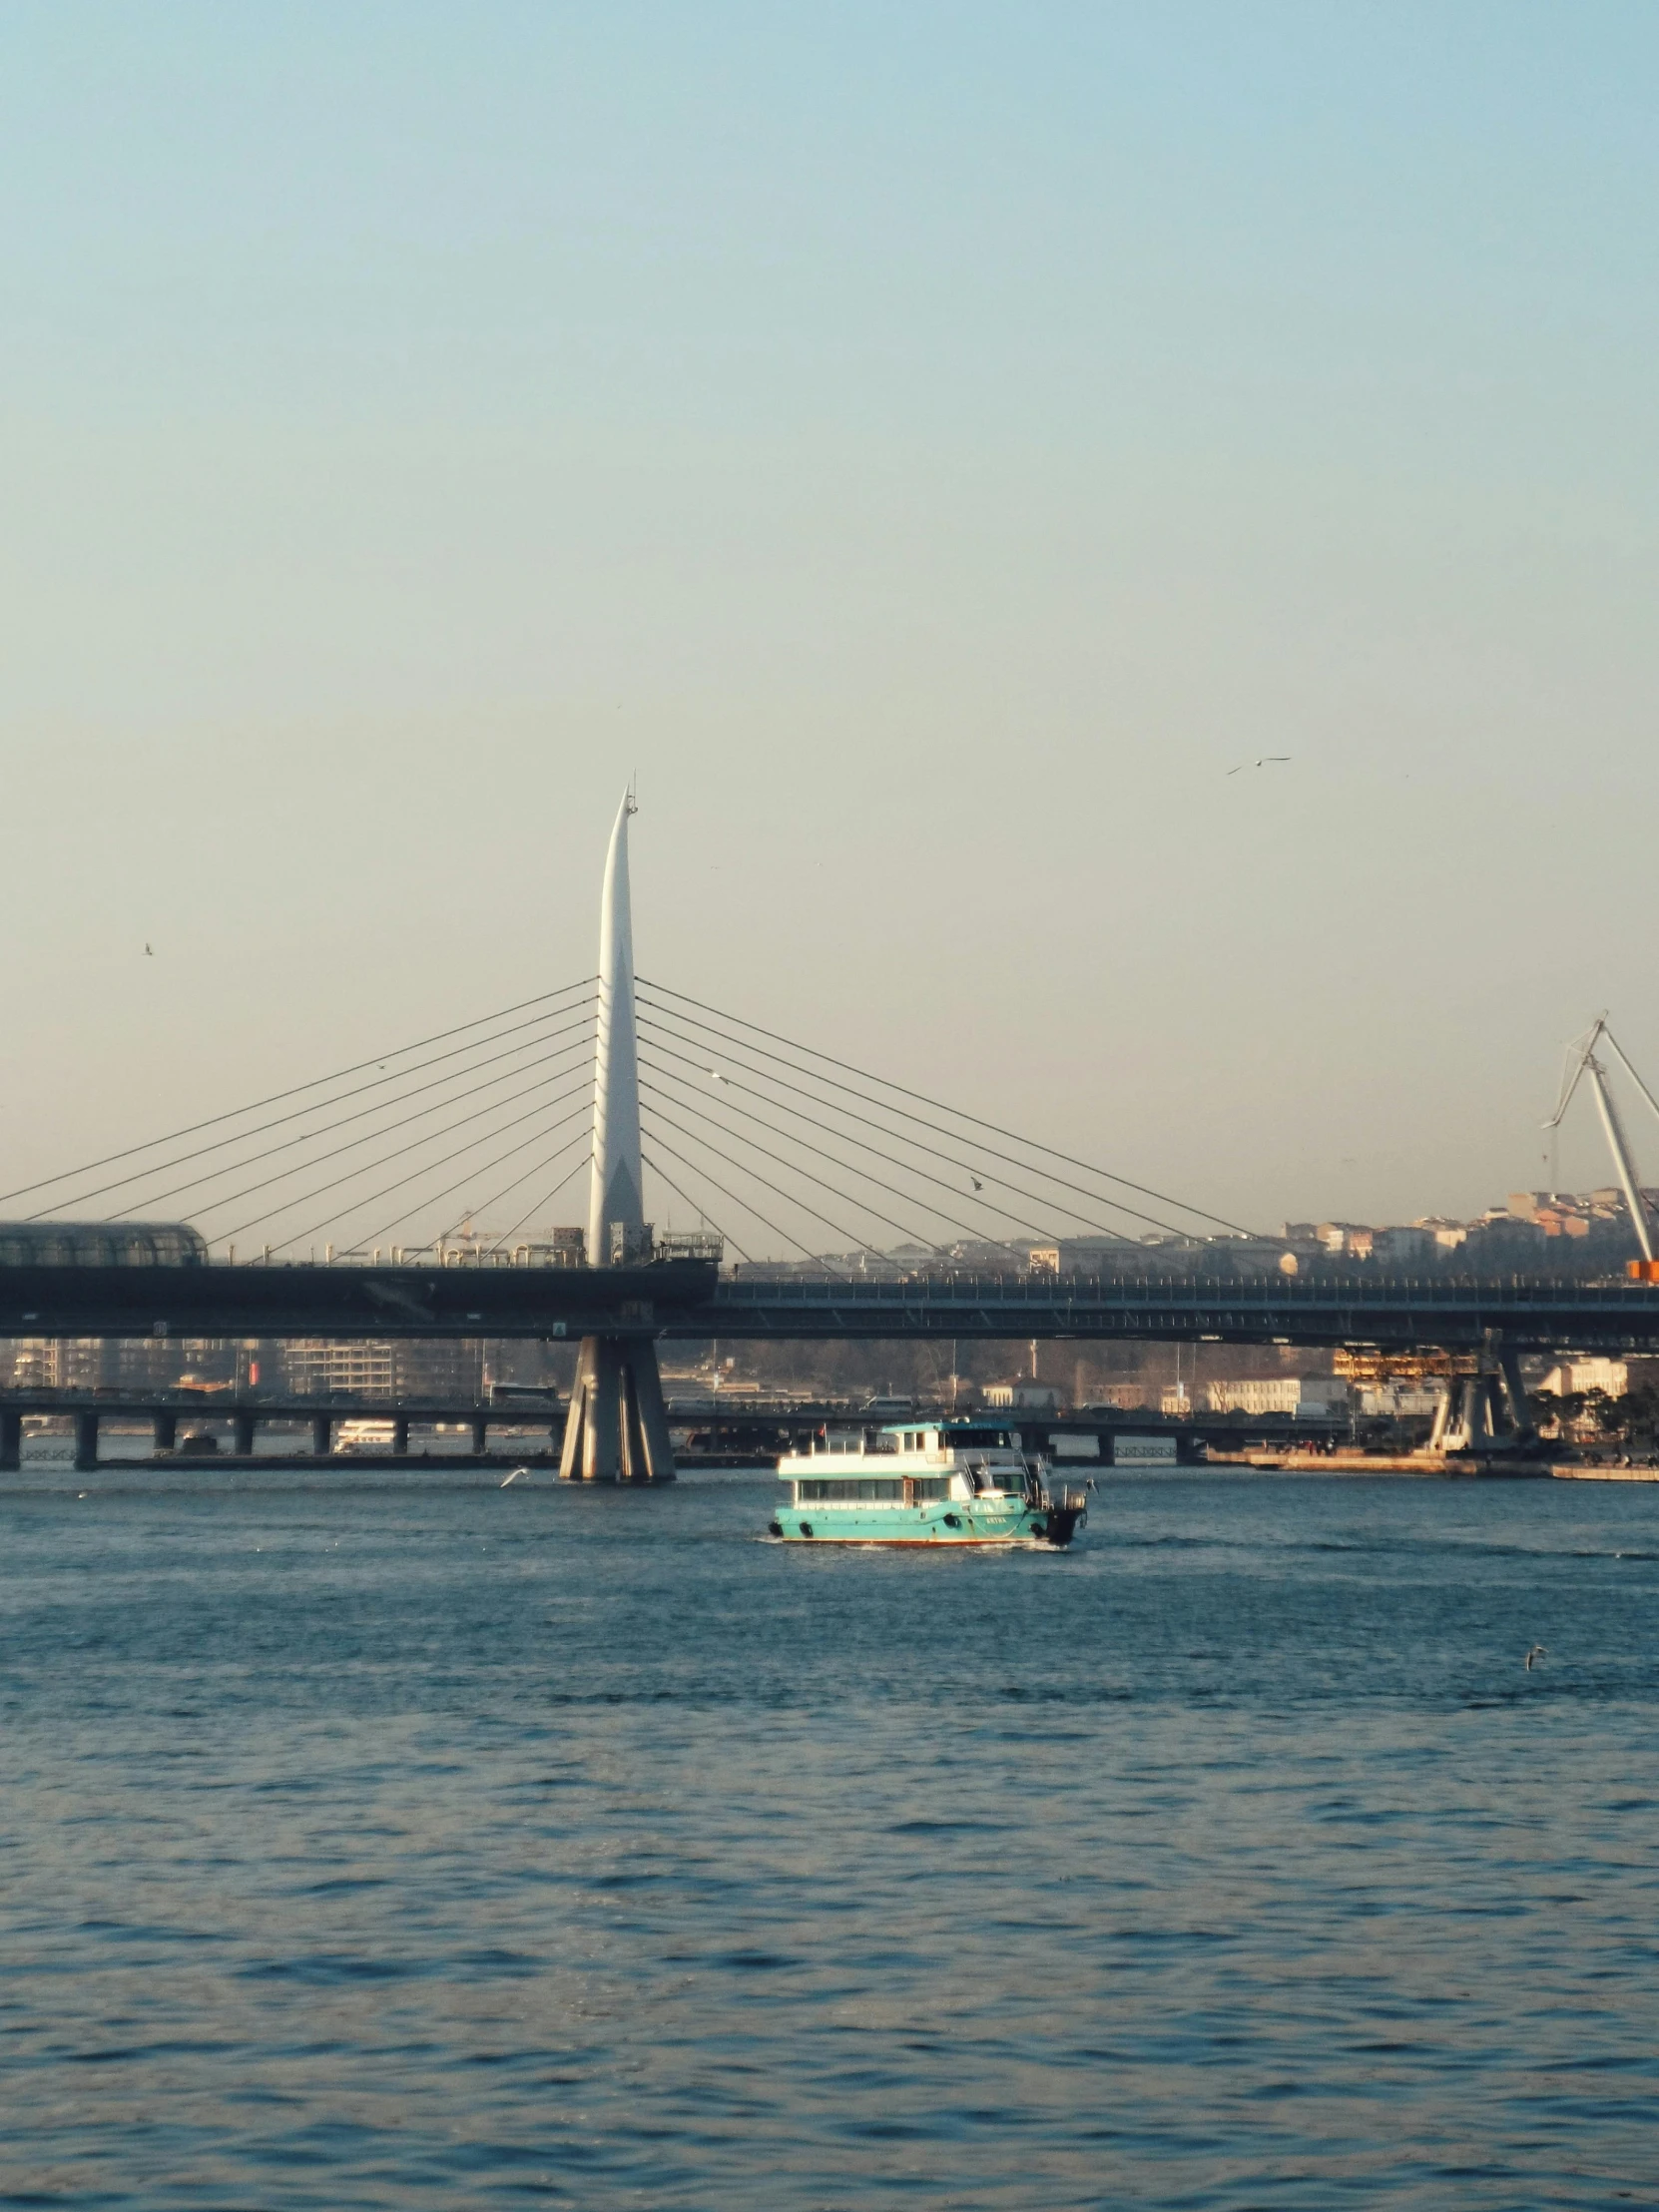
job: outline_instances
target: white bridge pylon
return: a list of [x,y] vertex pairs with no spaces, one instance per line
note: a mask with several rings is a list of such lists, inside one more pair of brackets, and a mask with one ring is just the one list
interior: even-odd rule
[[[637,806],[631,789],[624,797],[610,839],[602,895],[595,1071],[593,1146],[588,1235],[589,1261],[594,1266],[628,1266],[646,1258],[627,825]],[[646,1325],[637,1333],[583,1339],[564,1436],[560,1475],[566,1479],[596,1481],[667,1481],[676,1476],[653,1335]]]

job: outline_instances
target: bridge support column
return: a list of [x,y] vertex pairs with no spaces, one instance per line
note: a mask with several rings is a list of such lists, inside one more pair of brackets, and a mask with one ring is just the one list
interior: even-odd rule
[[240,1409],[234,1416],[234,1432],[233,1449],[236,1456],[243,1457],[252,1456],[254,1452],[257,1423],[255,1413]]
[[1514,1352],[1504,1352],[1494,1362],[1483,1359],[1476,1374],[1448,1377],[1430,1434],[1428,1450],[1450,1453],[1500,1452],[1525,1447],[1535,1435]]
[[560,1476],[568,1480],[643,1482],[673,1481],[676,1473],[654,1341],[595,1337],[583,1339],[564,1431]]
[[393,1423],[392,1451],[394,1456],[403,1457],[408,1455],[410,1422],[406,1416],[395,1416]]
[[484,1456],[487,1451],[487,1438],[488,1425],[487,1418],[475,1417],[471,1423],[472,1452],[476,1456]]
[[167,1410],[158,1410],[153,1416],[153,1454],[171,1453],[176,1449],[178,1433],[178,1412]]
[[77,1472],[93,1471],[99,1465],[99,1414],[91,1410],[78,1410],[75,1415],[75,1446],[74,1467]]
[[311,1419],[311,1448],[313,1456],[326,1457],[331,1451],[333,1421],[329,1414],[314,1414]]
[[22,1414],[16,1408],[0,1408],[0,1471],[18,1471],[21,1466]]
[[1518,1353],[1505,1351],[1499,1356],[1499,1366],[1510,1424],[1518,1442],[1530,1443],[1535,1440],[1536,1430],[1520,1374]]

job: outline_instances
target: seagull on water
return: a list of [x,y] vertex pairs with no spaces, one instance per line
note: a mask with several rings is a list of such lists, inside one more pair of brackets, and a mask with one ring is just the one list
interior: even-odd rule
[[1287,764],[1295,757],[1285,756],[1266,756],[1257,759],[1254,763],[1244,763],[1227,772],[1228,777],[1239,774],[1252,767],[1258,770],[1267,765]]
[[1534,1643],[1524,1657],[1524,1665],[1527,1672],[1533,1671],[1534,1660],[1548,1655],[1547,1648],[1540,1643]]

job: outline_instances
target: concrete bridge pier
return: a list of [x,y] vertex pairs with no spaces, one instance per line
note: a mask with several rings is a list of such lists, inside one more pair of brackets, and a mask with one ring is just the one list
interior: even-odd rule
[[239,1410],[234,1417],[234,1435],[233,1448],[235,1455],[243,1458],[254,1454],[257,1425],[257,1419],[253,1411]]
[[408,1455],[410,1422],[406,1416],[395,1416],[393,1423],[393,1435],[392,1448],[394,1456],[403,1457]]
[[583,1339],[565,1426],[560,1478],[589,1481],[660,1482],[675,1479],[674,1462],[654,1341],[598,1337]]
[[488,1421],[482,1417],[475,1417],[471,1423],[471,1440],[473,1455],[484,1456],[487,1452],[487,1441]]
[[1506,1351],[1494,1357],[1482,1355],[1477,1373],[1447,1379],[1429,1438],[1429,1449],[1447,1452],[1516,1450],[1534,1441],[1535,1433],[1515,1352]]
[[178,1432],[178,1413],[170,1410],[158,1410],[153,1416],[153,1454],[170,1453],[176,1449]]
[[18,1471],[21,1466],[22,1413],[10,1407],[0,1409],[0,1471]]
[[77,1472],[93,1471],[99,1465],[99,1415],[95,1410],[81,1409],[75,1413],[75,1444],[74,1467]]
[[331,1416],[324,1412],[311,1416],[311,1448],[313,1456],[326,1457],[331,1451],[333,1422]]

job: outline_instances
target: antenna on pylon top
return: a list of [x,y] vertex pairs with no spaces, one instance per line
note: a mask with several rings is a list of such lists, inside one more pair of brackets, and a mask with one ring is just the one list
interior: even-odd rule
[[631,771],[626,797],[626,811],[631,816],[638,813],[637,790],[637,769]]

